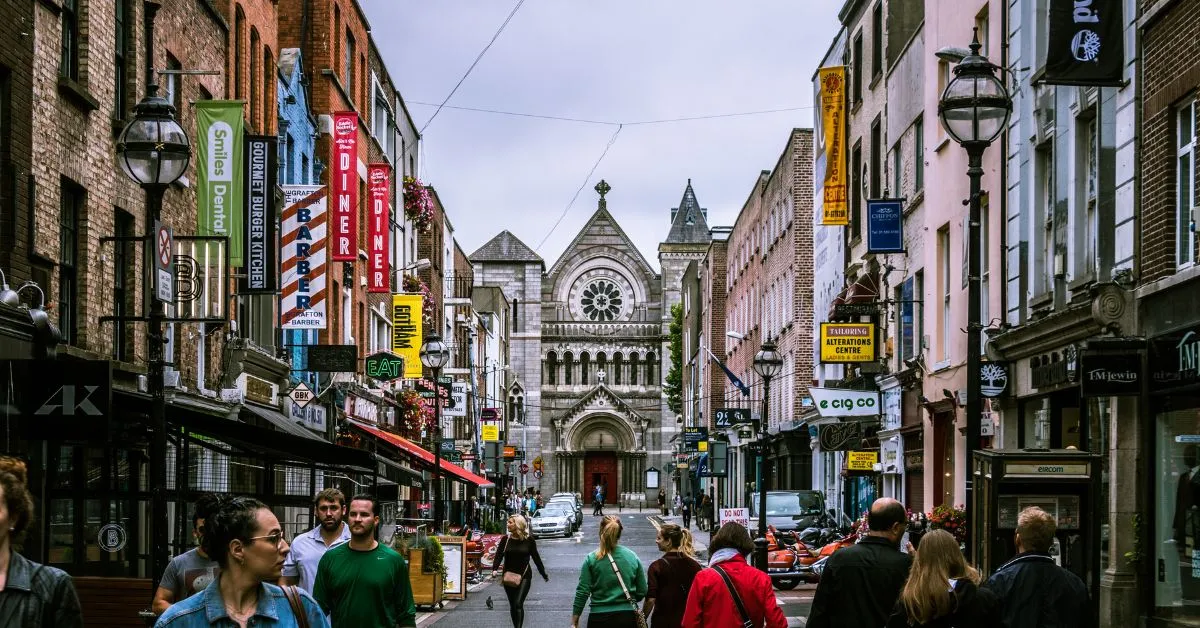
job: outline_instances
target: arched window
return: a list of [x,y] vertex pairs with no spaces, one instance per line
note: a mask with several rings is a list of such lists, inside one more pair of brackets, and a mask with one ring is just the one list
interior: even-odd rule
[[580,358],[581,368],[580,384],[587,385],[589,380],[590,360],[589,352],[583,351]]
[[654,352],[647,352],[645,360],[645,386],[656,386],[657,381],[655,375],[657,363],[656,362],[656,357]]
[[558,360],[556,352],[552,351],[548,353],[547,383],[550,385],[557,385],[557,376]]
[[599,371],[604,371],[607,376],[612,375],[606,371],[608,371],[607,358],[605,352],[598,352],[596,357],[597,369]]
[[563,360],[565,369],[564,374],[564,385],[573,385],[574,355],[570,352],[565,352]]
[[629,369],[630,367],[629,381],[630,385],[637,385],[639,381],[639,355],[636,353],[631,353],[629,357]]
[[245,15],[240,5],[235,9],[234,48],[233,71],[233,93],[235,99],[244,99],[243,68],[244,61]]
[[614,370],[613,381],[614,385],[622,385],[623,358],[621,352],[614,353],[613,362],[613,372]]
[[249,106],[249,122],[257,132],[262,133],[261,120],[262,100],[260,95],[261,65],[259,56],[260,40],[258,31],[255,27],[251,27],[250,32],[249,65],[249,89],[248,94]]

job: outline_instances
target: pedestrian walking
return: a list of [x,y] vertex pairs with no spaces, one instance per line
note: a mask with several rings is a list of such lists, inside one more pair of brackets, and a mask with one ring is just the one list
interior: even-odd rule
[[704,495],[702,499],[700,510],[700,529],[703,531],[712,531],[713,523],[713,501],[708,495]]
[[916,552],[909,576],[885,628],[927,628],[953,626],[969,626],[973,628],[1004,628],[999,612],[999,599],[991,591],[979,588],[981,577],[978,571],[967,563],[954,536],[943,530],[936,530],[922,539],[920,550]]
[[690,529],[690,525],[692,510],[692,504],[690,499],[688,500],[684,500],[681,506],[681,512],[684,529]]
[[[510,615],[514,628],[522,628],[524,617],[523,605],[529,592],[532,579],[531,560],[546,583],[550,581],[537,549],[536,542],[531,536],[528,525],[524,518],[517,516],[508,518],[507,525],[508,533],[499,543],[493,563],[496,567],[503,564],[503,578],[502,582],[509,603]],[[494,568],[493,575],[498,570]]]
[[393,628],[397,626],[415,627],[416,611],[406,560],[392,548],[378,542],[374,535],[379,522],[378,500],[373,496],[360,494],[351,498],[347,515],[351,536],[350,540],[327,551],[319,563],[313,595],[327,613],[334,625],[361,628]]
[[601,521],[599,532],[600,541],[599,549],[587,555],[581,569],[573,606],[572,627],[578,628],[581,613],[590,600],[590,611],[586,627],[591,628],[638,628],[640,611],[637,603],[647,594],[647,580],[639,559],[633,551],[618,544],[623,528],[619,517],[609,515]]
[[667,503],[665,490],[661,487],[657,496],[657,504],[662,516],[667,516],[668,513],[667,508]]
[[24,628],[80,628],[84,625],[79,601],[70,576],[60,569],[40,564],[26,558],[12,548],[19,545],[33,522],[34,504],[32,496],[27,487],[27,471],[25,463],[17,458],[2,456],[0,460],[0,577],[5,578],[0,588],[0,626],[20,626]]
[[907,525],[906,509],[898,500],[883,497],[873,503],[867,515],[868,532],[857,545],[839,550],[828,558],[815,594],[806,628],[839,628],[845,626],[882,626],[886,623],[907,580],[912,560],[911,555],[900,551],[899,544]]
[[171,606],[157,621],[156,628],[189,628],[243,626],[294,628],[305,624],[313,628],[329,628],[331,624],[309,593],[295,587],[280,587],[271,583],[280,579],[282,566],[290,548],[278,519],[266,505],[254,498],[240,497],[222,501],[215,512],[206,518],[203,542],[206,553],[220,565],[219,575],[201,592]]
[[282,571],[281,584],[298,586],[311,594],[320,560],[329,549],[346,542],[351,538],[349,527],[344,521],[346,507],[344,494],[336,488],[328,488],[318,492],[314,499],[314,514],[319,523],[316,527],[297,536],[293,541]]
[[673,513],[676,517],[680,515],[682,499],[678,493],[675,493],[673,500]]
[[755,549],[746,528],[739,523],[729,522],[722,526],[713,537],[709,546],[709,566],[696,575],[688,595],[682,623],[683,628],[697,628],[741,626],[751,626],[769,628],[786,628],[787,620],[778,604],[769,575],[747,564],[746,557]]
[[663,556],[652,563],[647,572],[648,586],[643,611],[650,622],[650,628],[681,628],[688,595],[696,575],[702,569],[695,559],[692,536],[688,530],[674,524],[664,524],[659,528],[656,543]]
[[196,501],[193,517],[193,537],[197,546],[171,559],[163,574],[152,601],[151,610],[157,615],[161,615],[172,605],[204,590],[219,575],[219,565],[205,552],[203,538],[207,518],[213,515],[226,498],[214,493],[207,493],[200,496]]
[[593,516],[605,516],[603,512],[604,494],[604,490],[601,485],[597,484],[594,489],[593,493],[594,501],[594,505]]
[[[1057,524],[1054,516],[1037,507],[1029,507],[1018,513],[1015,543],[1018,554],[995,571],[983,587],[999,596],[1001,604],[1000,615],[1007,627],[1036,628],[1089,628],[1096,625],[1087,589],[1082,580],[1072,572],[1055,564],[1049,552],[1055,540]],[[930,536],[926,536],[921,543],[919,552],[924,552]]]

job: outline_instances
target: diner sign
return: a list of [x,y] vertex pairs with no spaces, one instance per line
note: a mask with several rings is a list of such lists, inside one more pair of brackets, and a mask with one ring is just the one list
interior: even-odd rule
[[368,215],[368,292],[379,293],[389,293],[391,289],[389,261],[390,219],[390,178],[391,168],[386,164],[370,164],[368,168],[368,178],[370,205]]
[[355,261],[357,256],[357,231],[358,174],[357,165],[358,114],[352,111],[333,113],[333,118],[331,187],[333,198],[330,260],[335,261]]

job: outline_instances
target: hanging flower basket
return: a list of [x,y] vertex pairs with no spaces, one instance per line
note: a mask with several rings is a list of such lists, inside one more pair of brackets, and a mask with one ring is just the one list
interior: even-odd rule
[[420,278],[414,275],[405,275],[403,282],[403,288],[404,292],[413,293],[420,293],[422,296],[422,314],[423,324],[428,328],[432,327],[434,320],[434,310],[435,306],[430,289]]
[[399,407],[399,414],[402,427],[404,431],[410,434],[418,434],[423,430],[431,428],[434,421],[434,417],[432,409],[415,389],[402,389],[397,395],[396,400]]
[[938,505],[927,516],[930,530],[940,529],[951,533],[960,544],[966,542],[967,526],[965,509],[960,506],[953,507],[945,505]]
[[433,221],[433,199],[427,187],[419,180],[411,176],[404,176],[403,181],[403,188],[404,210],[406,218],[414,223],[415,227],[420,231],[427,231]]

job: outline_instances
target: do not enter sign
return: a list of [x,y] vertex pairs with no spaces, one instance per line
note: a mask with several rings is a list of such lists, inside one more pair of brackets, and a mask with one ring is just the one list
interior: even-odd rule
[[522,475],[528,473],[529,469],[529,465],[525,463],[523,463],[519,466],[519,470]]

